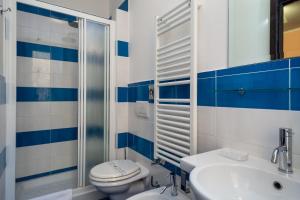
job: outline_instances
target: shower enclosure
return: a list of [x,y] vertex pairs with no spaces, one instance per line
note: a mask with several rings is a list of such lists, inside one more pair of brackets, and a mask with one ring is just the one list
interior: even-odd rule
[[16,52],[17,56],[16,73],[16,166],[16,199],[27,199],[63,190],[89,186],[89,172],[92,167],[109,159],[110,130],[111,106],[113,98],[112,81],[111,76],[114,62],[112,52],[114,52],[114,25],[111,21],[93,16],[37,1],[29,0],[18,0],[16,6],[17,24],[16,37],[17,43]]

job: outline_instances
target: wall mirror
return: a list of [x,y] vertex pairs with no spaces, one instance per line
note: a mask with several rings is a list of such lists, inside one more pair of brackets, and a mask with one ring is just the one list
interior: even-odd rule
[[249,64],[285,58],[298,57],[300,56],[300,0],[229,0],[229,38],[228,63],[229,67],[239,66]]

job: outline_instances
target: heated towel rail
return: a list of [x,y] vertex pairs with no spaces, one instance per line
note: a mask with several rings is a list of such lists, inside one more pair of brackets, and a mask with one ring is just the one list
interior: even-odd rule
[[[199,5],[197,0],[186,0],[165,14],[156,18],[156,58],[155,81],[155,153],[154,157],[168,162],[178,167],[180,166],[180,159],[184,157],[192,155],[197,152],[197,49],[198,7]],[[162,98],[162,88],[169,90],[175,91],[170,98]],[[185,87],[189,91],[189,95],[184,98],[178,98],[182,95],[175,95],[183,91]]]

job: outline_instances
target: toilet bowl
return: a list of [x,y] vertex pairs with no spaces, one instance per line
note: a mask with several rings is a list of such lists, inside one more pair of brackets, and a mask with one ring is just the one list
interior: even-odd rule
[[95,186],[99,191],[108,195],[111,200],[121,200],[126,199],[131,196],[144,191],[149,184],[148,176],[149,174],[149,170],[140,164],[134,162],[130,160],[116,160],[114,161],[106,162],[98,165],[92,168],[89,176],[91,184]]

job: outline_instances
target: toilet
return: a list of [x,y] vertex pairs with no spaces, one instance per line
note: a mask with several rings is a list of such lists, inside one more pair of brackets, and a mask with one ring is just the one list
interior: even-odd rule
[[131,196],[144,191],[148,188],[149,182],[148,178],[149,170],[140,164],[134,162],[130,160],[115,160],[100,164],[96,166],[91,169],[89,177],[91,184],[95,186],[99,191],[106,194],[112,200],[121,200],[126,199]]

